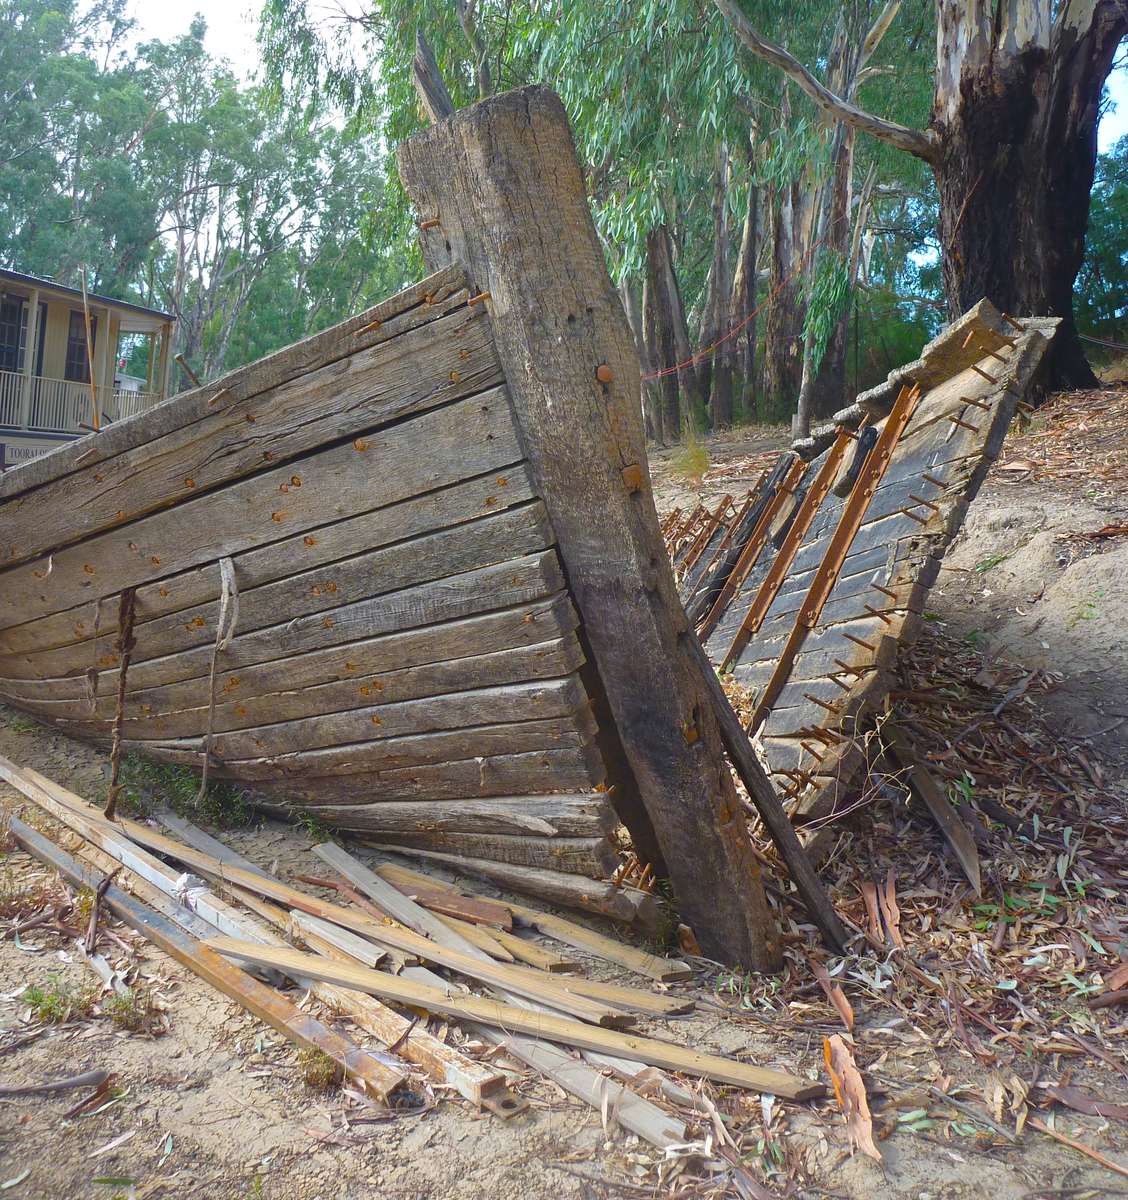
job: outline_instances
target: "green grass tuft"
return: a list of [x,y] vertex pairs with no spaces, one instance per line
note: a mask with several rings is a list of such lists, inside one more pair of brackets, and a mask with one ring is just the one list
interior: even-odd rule
[[24,990],[23,998],[30,1008],[34,1017],[47,1023],[64,1023],[72,1019],[90,1016],[97,1001],[97,989],[89,985],[79,988],[65,982],[56,973],[48,976],[45,986],[33,985]]

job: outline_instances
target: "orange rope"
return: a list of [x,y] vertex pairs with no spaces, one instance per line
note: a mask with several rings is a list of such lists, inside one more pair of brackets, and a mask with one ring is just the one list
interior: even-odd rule
[[688,359],[665,368],[641,375],[641,382],[649,382],[679,372],[709,357],[722,345],[733,337],[754,320],[763,310],[771,305],[779,292],[797,276],[805,267],[806,263],[825,242],[825,237],[811,247],[795,269],[774,287],[760,304],[753,308],[749,315],[710,345],[698,351]]

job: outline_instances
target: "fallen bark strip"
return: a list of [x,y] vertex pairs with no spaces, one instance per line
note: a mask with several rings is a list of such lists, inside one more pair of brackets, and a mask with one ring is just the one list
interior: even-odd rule
[[[229,963],[215,951],[183,934],[169,921],[142,905],[116,887],[108,888],[103,902],[115,915],[185,967],[294,1042],[329,1055],[372,1098],[383,1103],[406,1079],[400,1072],[376,1060],[347,1039],[300,1010],[279,993]],[[58,871],[71,884],[96,888],[101,878],[14,816],[9,825],[11,833],[21,847]]]
[[[605,936],[596,931],[553,914],[540,911],[515,902],[506,901],[506,905],[523,924],[536,928],[556,940],[593,954],[661,982],[687,981],[693,978],[692,968],[679,960],[660,957]],[[378,867],[378,874],[405,893],[421,885],[452,891],[457,890],[446,882],[394,864],[385,864]]]
[[330,962],[298,951],[271,947],[218,935],[207,943],[209,949],[248,962],[275,967],[374,994],[383,998],[460,1020],[470,1020],[572,1046],[623,1055],[652,1065],[798,1101],[824,1096],[825,1086],[790,1074],[696,1051],[682,1046],[527,1010],[477,997],[452,995],[440,989],[363,967]]
[[51,1095],[64,1091],[86,1088],[98,1088],[105,1084],[111,1077],[109,1072],[101,1069],[96,1069],[74,1076],[46,1082],[42,1084],[17,1086],[9,1085],[0,1085],[0,1096],[10,1097],[38,1095]]

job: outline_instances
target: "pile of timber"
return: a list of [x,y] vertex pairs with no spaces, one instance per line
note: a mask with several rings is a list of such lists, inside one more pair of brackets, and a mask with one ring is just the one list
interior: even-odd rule
[[550,90],[533,87],[493,98],[442,120],[400,147],[400,174],[417,211],[428,278],[344,323],[0,477],[0,698],[68,734],[110,744],[115,771],[124,752],[187,765],[246,786],[255,801],[277,811],[309,810],[325,823],[560,903],[645,925],[655,916],[648,893],[611,882],[622,861],[611,835],[622,821],[641,861],[672,878],[682,916],[711,957],[746,966],[777,967],[778,943],[730,776],[710,679],[684,621],[652,499],[643,432],[637,350],[602,256],[564,109]]
[[[557,916],[519,904],[463,894],[438,879],[389,864],[371,869],[331,842],[314,848],[350,905],[331,903],[274,877],[178,817],[163,817],[175,838],[137,821],[105,819],[98,809],[40,774],[0,758],[0,776],[62,829],[57,842],[13,816],[10,831],[21,847],[58,870],[69,883],[98,889],[112,870],[121,872],[104,892],[104,907],[190,970],[297,1043],[326,1053],[373,1101],[394,1105],[410,1090],[410,1066],[504,1119],[529,1107],[495,1063],[475,1060],[404,1013],[419,1010],[455,1023],[660,1149],[683,1145],[691,1138],[679,1109],[692,1116],[694,1096],[670,1074],[697,1077],[802,1102],[825,1094],[821,1085],[795,1075],[629,1031],[639,1019],[660,1020],[693,1010],[693,996],[667,986],[692,980],[692,970],[683,962],[653,955]],[[285,990],[292,985],[311,993],[382,1049],[370,1054],[358,1041],[303,1011]],[[566,951],[573,947],[625,969],[636,978],[633,984],[589,980]],[[644,1074],[649,1100],[631,1082]],[[536,932],[556,944],[548,947],[529,935]],[[638,981],[667,984],[660,992]]]
[[884,706],[898,649],[919,631],[926,596],[989,468],[1059,322],[1053,319],[1012,319],[982,301],[928,345],[917,361],[896,371],[811,437],[791,447],[738,507],[728,496],[711,512],[698,510],[666,527],[667,545],[677,569],[683,602],[711,661],[752,692],[753,708],[747,728],[765,762],[774,787],[797,819],[823,818],[849,799],[849,782],[867,759],[863,735]]

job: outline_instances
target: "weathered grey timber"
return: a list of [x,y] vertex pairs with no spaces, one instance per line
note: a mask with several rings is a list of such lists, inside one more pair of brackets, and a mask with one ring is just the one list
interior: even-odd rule
[[683,917],[695,929],[706,954],[767,969],[780,962],[777,936],[725,759],[722,739],[664,551],[650,486],[642,424],[638,354],[620,302],[607,275],[565,113],[557,97],[545,87],[530,87],[484,101],[413,137],[399,149],[400,175],[419,212],[441,223],[423,234],[424,257],[433,269],[461,260],[474,289],[487,293],[499,357],[518,419],[533,478],[551,516],[584,635],[637,789],[616,791],[618,808],[644,856],[659,852],[669,870]]
[[[604,265],[562,106],[545,88],[502,95],[450,117],[401,148],[401,174],[422,215],[440,222],[423,233],[431,276],[353,319],[0,478],[0,697],[66,733],[104,742],[116,726],[127,750],[242,782],[268,810],[310,809],[336,825],[482,872],[509,886],[620,919],[652,921],[656,901],[609,882],[619,858],[615,805],[643,858],[671,873],[683,915],[713,958],[765,969],[779,964],[777,938],[728,768],[708,686],[665,557],[647,475],[636,348]],[[119,662],[118,602],[133,590],[132,652]],[[694,550],[704,574],[714,562],[704,533]]]
[[[838,414],[839,430],[831,426],[784,453],[773,477],[798,453],[812,458],[796,488],[805,491],[826,459],[842,425],[873,420],[879,441],[901,405],[907,414],[886,459],[866,458],[855,485],[830,491],[815,513],[776,592],[766,592],[778,545],[766,544],[722,616],[706,634],[705,648],[713,662],[729,661],[735,677],[756,699],[750,732],[758,733],[773,783],[798,819],[822,816],[851,798],[847,785],[865,759],[861,739],[887,696],[899,647],[915,637],[942,558],[998,450],[1015,410],[1054,334],[1055,323],[1032,318],[1011,322],[984,300],[930,343],[917,361],[892,373],[888,382],[860,397],[856,409]],[[734,532],[727,559],[735,561],[743,529]],[[742,647],[737,639],[742,628],[751,633]]]

